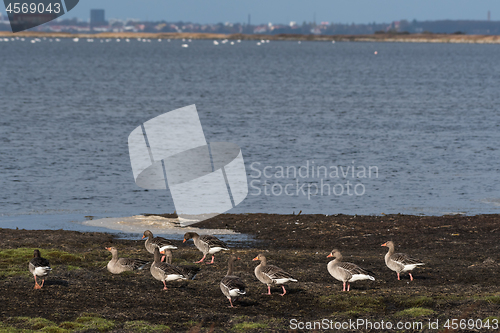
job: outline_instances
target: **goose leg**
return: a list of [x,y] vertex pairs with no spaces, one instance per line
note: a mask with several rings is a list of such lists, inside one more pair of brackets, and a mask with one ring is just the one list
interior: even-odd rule
[[205,260],[206,255],[204,255],[202,259],[197,262],[194,263],[199,263],[203,262],[204,258]]
[[284,285],[282,285],[283,290],[283,294],[281,294],[279,295],[283,296],[287,293],[286,292]]
[[413,277],[411,273],[409,273],[410,279],[412,281],[413,281]]
[[346,290],[345,286],[346,288],[346,282],[343,282],[343,291],[347,291]]
[[232,301],[231,297],[228,297],[229,300],[231,305],[230,307],[233,308],[234,307]]
[[162,262],[165,261],[165,255],[162,256],[160,261]]
[[42,285],[41,283],[40,288],[42,288],[44,284],[44,279],[42,279]]
[[212,255],[212,261],[209,263],[206,264],[214,264],[214,255]]
[[348,285],[347,291],[350,291],[350,284],[348,282],[347,287]]
[[271,295],[270,285],[269,287],[268,285],[268,293],[263,293],[263,295]]
[[35,284],[34,289],[41,289],[41,286],[38,284],[37,279],[35,274],[34,276],[35,280]]
[[399,280],[400,280],[400,276],[399,272],[397,273],[398,279]]
[[166,283],[167,282],[163,281],[164,285],[164,286],[163,290],[167,290]]

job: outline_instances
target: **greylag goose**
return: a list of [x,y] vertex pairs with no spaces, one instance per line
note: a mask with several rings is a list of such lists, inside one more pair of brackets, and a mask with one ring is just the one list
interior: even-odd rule
[[201,263],[205,258],[207,254],[212,254],[212,260],[209,264],[214,264],[214,254],[222,250],[227,251],[229,249],[225,243],[214,236],[210,235],[199,235],[194,232],[189,232],[184,235],[184,242],[188,241],[189,239],[193,239],[195,245],[203,254],[203,258],[195,263]]
[[228,260],[228,270],[226,276],[221,280],[220,284],[220,288],[223,294],[229,299],[230,303],[230,307],[234,307],[232,301],[242,295],[246,294],[246,286],[241,279],[237,276],[233,275],[233,265],[235,260],[241,260],[237,257],[235,255],[231,255]]
[[170,264],[160,261],[160,253],[158,248],[155,248],[154,253],[154,261],[151,266],[150,271],[153,277],[158,280],[163,282],[164,286],[163,290],[167,290],[166,281],[187,280],[187,278],[181,270],[174,266]]
[[334,249],[327,257],[328,258],[334,257],[335,259],[329,262],[327,266],[328,272],[336,279],[343,282],[343,291],[346,291],[346,282],[347,284],[347,291],[351,290],[350,289],[350,283],[355,281],[362,280],[375,280],[375,278],[370,275],[369,276],[369,272],[354,264],[346,262],[342,262],[342,255],[338,250]]
[[[147,239],[145,243],[145,247],[148,252],[152,254],[154,254],[154,248],[158,248],[160,252],[166,249],[174,250],[178,248],[177,247],[173,245],[171,241],[166,239],[162,237],[154,237],[152,232],[148,230],[146,230],[143,234],[142,239],[146,238],[147,236]],[[162,257],[160,261],[164,261],[164,257]]]
[[[184,275],[188,277],[189,279],[193,280],[197,274],[200,270],[200,268],[199,267],[191,266],[174,266],[177,268],[182,271]],[[172,265],[172,251],[168,249],[160,252],[160,253],[164,255],[165,259],[165,262]]]
[[260,260],[261,262],[255,269],[255,275],[258,279],[260,281],[268,286],[268,293],[265,295],[271,295],[271,291],[270,289],[271,285],[281,285],[283,289],[283,294],[279,295],[284,296],[286,292],[284,284],[288,282],[298,282],[298,280],[294,279],[291,275],[280,268],[276,266],[271,265],[267,265],[267,261],[265,256],[262,254],[260,254],[252,260],[255,261]]
[[[44,258],[42,258],[38,249],[36,249],[33,254],[33,258],[29,261],[29,270],[33,275],[35,280],[35,284],[34,289],[41,289],[43,286],[45,278],[50,272],[52,270],[48,260]],[[42,282],[40,286],[37,281],[37,277],[42,278]]]
[[394,244],[392,241],[388,241],[380,246],[385,246],[389,248],[389,250],[385,256],[385,262],[388,268],[396,272],[397,272],[398,280],[400,280],[400,273],[405,272],[409,272],[410,280],[413,281],[413,277],[410,271],[420,265],[425,265],[419,259],[412,258],[405,254],[401,253],[394,253]]
[[138,259],[122,258],[118,258],[118,250],[114,247],[107,247],[106,249],[112,253],[112,259],[108,262],[107,267],[108,271],[114,274],[119,274],[126,271],[140,270],[144,268],[144,266],[149,262],[144,260]]

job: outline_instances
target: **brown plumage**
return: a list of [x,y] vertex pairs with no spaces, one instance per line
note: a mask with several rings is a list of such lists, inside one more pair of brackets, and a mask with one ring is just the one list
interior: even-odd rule
[[230,307],[234,307],[232,301],[241,296],[242,295],[246,294],[246,286],[242,280],[237,276],[233,275],[233,265],[235,261],[241,259],[234,256],[236,255],[231,255],[228,260],[228,270],[226,276],[221,280],[220,285],[221,290],[225,296],[229,299],[230,303]]
[[[41,257],[40,252],[37,248],[33,253],[33,257],[29,263],[29,270],[33,275],[35,280],[35,284],[34,289],[40,289],[43,287],[45,278],[50,272],[52,270],[49,263],[47,259]],[[37,277],[42,277],[42,283],[40,286],[37,281]]]
[[424,265],[420,260],[410,257],[406,254],[402,253],[394,253],[395,249],[394,248],[394,244],[392,241],[388,241],[380,246],[385,246],[389,248],[389,250],[385,256],[385,260],[387,267],[396,272],[399,280],[400,280],[400,273],[409,271],[410,280],[413,281],[413,277],[410,271],[417,267],[417,266]]
[[284,293],[279,295],[284,296],[286,292],[284,284],[288,282],[299,282],[295,279],[288,273],[282,269],[276,266],[271,265],[267,265],[267,258],[262,254],[260,254],[252,260],[260,260],[261,262],[254,270],[255,275],[260,281],[268,286],[268,293],[265,295],[271,295],[271,291],[270,289],[271,285],[281,285]]

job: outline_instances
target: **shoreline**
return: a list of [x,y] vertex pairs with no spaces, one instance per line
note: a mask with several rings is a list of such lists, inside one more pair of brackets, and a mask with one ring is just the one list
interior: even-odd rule
[[128,38],[132,39],[136,38],[153,39],[177,39],[210,40],[226,39],[233,40],[261,40],[284,41],[303,41],[344,42],[381,42],[450,43],[489,44],[500,44],[500,35],[472,35],[450,34],[392,34],[388,33],[382,34],[360,35],[309,35],[289,34],[267,35],[254,34],[250,35],[244,34],[227,34],[205,33],[137,33],[123,32],[87,33],[67,33],[26,31],[15,33],[4,31],[0,31],[0,37],[5,38],[13,38],[17,37],[28,38],[91,38],[95,39],[116,38]]
[[[500,320],[500,288],[497,277],[500,273],[500,249],[497,244],[500,233],[500,215],[454,216],[427,216],[393,215],[374,216],[336,215],[223,214],[200,223],[196,227],[228,229],[255,236],[244,244],[229,245],[230,251],[216,254],[214,265],[198,265],[201,270],[193,281],[167,282],[168,291],[163,291],[162,283],[152,278],[148,267],[137,273],[111,275],[105,267],[111,256],[104,248],[110,246],[117,247],[120,257],[138,258],[151,261],[151,255],[146,251],[143,240],[119,239],[109,233],[56,230],[32,230],[0,229],[0,288],[6,292],[0,293],[0,329],[10,330],[19,329],[71,332],[85,331],[92,329],[102,332],[136,332],[147,327],[157,328],[159,332],[232,332],[237,331],[260,332],[290,332],[292,320],[310,322],[325,319],[340,322],[362,319],[378,322],[419,321],[423,323],[439,320],[441,330],[446,319],[458,318]],[[355,263],[375,274],[375,281],[355,281],[350,292],[342,292],[342,284],[329,275],[325,265],[331,260],[327,256],[333,248],[339,249],[347,262]],[[272,287],[272,296],[261,295],[267,288],[253,276],[256,262],[251,259],[264,252],[270,263],[282,268],[299,281],[286,286],[287,293],[283,298],[279,294],[282,288]],[[399,282],[395,273],[385,266],[384,259],[387,249],[380,246],[389,240],[395,241],[397,251],[406,253],[426,263],[413,272],[414,280],[410,281],[408,274],[403,274]],[[218,286],[226,273],[229,254],[235,254],[242,259],[236,263],[235,272],[247,285],[247,294],[230,309]],[[41,290],[33,290],[34,280],[26,268],[35,247],[50,261],[52,270]],[[174,265],[191,265],[203,256],[190,241],[171,240],[178,249],[174,251]],[[381,332],[375,329],[364,329],[363,332]]]

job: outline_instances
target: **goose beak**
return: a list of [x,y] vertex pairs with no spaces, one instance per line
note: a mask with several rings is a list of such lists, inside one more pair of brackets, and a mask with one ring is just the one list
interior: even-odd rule
[[145,237],[145,235],[143,235],[141,239],[144,239]]
[[328,258],[333,257],[332,253],[331,253],[326,257]]
[[165,251],[163,250],[159,252],[162,254],[165,254]]
[[186,239],[184,239],[183,242],[184,244],[186,241]]
[[105,247],[106,250],[111,251],[111,247]]
[[380,246],[387,246],[387,243],[385,243]]
[[254,258],[253,261],[255,261],[259,260],[258,256]]
[[237,257],[237,260],[241,260],[241,258]]

